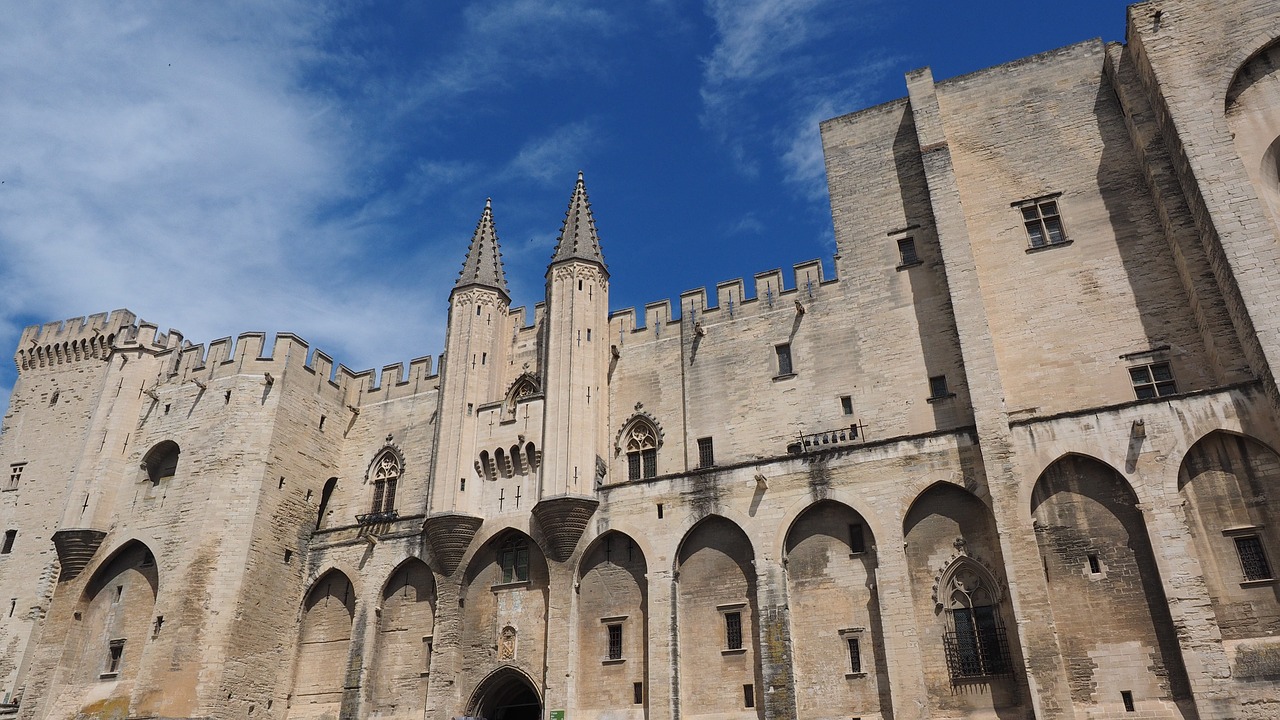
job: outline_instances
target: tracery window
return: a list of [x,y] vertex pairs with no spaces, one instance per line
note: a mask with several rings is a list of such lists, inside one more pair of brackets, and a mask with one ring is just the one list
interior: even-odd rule
[[1010,674],[1011,668],[1007,636],[1000,614],[998,593],[990,576],[969,561],[961,560],[945,577],[939,592],[947,591],[948,595],[945,600],[948,629],[944,636],[945,653],[950,674],[953,682],[985,677]]
[[389,513],[394,511],[396,488],[401,475],[401,465],[398,457],[392,450],[388,449],[383,452],[374,463],[371,475],[374,486],[374,492],[371,513]]
[[628,476],[630,480],[636,480],[656,477],[656,456],[658,445],[658,436],[654,427],[646,421],[638,420],[631,425],[626,438],[626,452],[628,460]]
[[520,538],[514,538],[504,543],[498,552],[498,562],[500,569],[500,583],[508,583],[529,581],[529,549],[526,541]]

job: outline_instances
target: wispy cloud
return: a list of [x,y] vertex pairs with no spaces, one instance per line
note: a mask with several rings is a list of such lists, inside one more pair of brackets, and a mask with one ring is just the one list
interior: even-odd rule
[[[363,209],[362,142],[351,134],[341,103],[302,82],[326,16],[309,2],[261,2],[234,6],[156,4],[139,11],[124,7],[29,5],[0,25],[0,84],[7,90],[0,116],[0,282],[12,291],[0,296],[0,345],[14,346],[13,318],[32,315],[48,319],[125,306],[201,341],[241,331],[248,325],[298,332],[357,366],[422,352],[422,332],[373,335],[362,330],[403,321],[421,331],[440,316],[411,306],[440,270],[426,262],[412,269],[420,283],[388,284],[382,276],[406,272],[393,258],[360,257],[360,247],[378,232],[379,218]],[[348,206],[348,212],[325,212],[331,206]]]
[[854,0],[863,7],[861,12],[852,11],[847,0],[706,0],[706,10],[715,27],[715,45],[703,61],[702,124],[725,145],[742,173],[753,178],[760,174],[762,163],[776,164],[800,195],[819,204],[825,197],[824,170],[817,123],[862,102],[865,89],[878,81],[892,63],[888,58],[854,58],[832,54],[825,39],[838,35],[849,37],[851,43],[866,29],[853,26],[853,18],[867,19],[876,0]]

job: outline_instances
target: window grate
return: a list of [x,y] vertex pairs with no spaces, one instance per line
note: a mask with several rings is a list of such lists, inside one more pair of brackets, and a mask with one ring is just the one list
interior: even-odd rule
[[611,624],[607,626],[608,644],[608,654],[607,656],[609,660],[619,660],[623,658],[622,628],[622,624]]
[[698,439],[699,463],[699,468],[707,468],[715,466],[714,458],[713,439],[708,437]]
[[1270,580],[1273,576],[1261,540],[1257,535],[1235,537],[1236,549],[1240,559],[1245,581]]
[[862,673],[859,639],[851,637],[847,639],[852,673]]
[[1012,671],[1006,630],[996,617],[993,607],[979,608],[973,610],[954,610],[952,615],[958,629],[944,633],[944,649],[952,683],[984,677],[1010,675]]
[[915,264],[921,261],[918,256],[913,238],[905,238],[897,241],[900,257],[900,266],[906,266]]
[[726,643],[726,648],[730,650],[742,650],[743,644],[741,614],[738,612],[725,613]]

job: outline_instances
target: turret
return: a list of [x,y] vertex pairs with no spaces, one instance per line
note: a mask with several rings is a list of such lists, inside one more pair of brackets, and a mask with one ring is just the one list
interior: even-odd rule
[[607,470],[605,454],[608,430],[608,276],[583,178],[579,173],[559,239],[546,276],[546,315],[542,349],[543,355],[545,405],[543,430],[544,448],[539,501],[532,511],[552,545],[552,554],[563,560],[570,555],[596,506],[595,489]]
[[[479,504],[482,487],[475,486],[472,465],[477,450],[476,408],[499,395],[506,350],[506,329],[510,301],[490,201],[486,201],[460,274],[451,295],[444,356],[440,365],[441,385],[435,461],[426,528],[435,556],[446,572],[451,574],[482,521]],[[473,487],[467,488],[467,478],[473,478]]]

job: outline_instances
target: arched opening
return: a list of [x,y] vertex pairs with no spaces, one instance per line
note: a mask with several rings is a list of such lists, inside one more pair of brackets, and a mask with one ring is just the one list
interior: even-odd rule
[[1280,43],[1275,43],[1259,51],[1238,69],[1227,94],[1226,115],[1233,142],[1249,176],[1273,223],[1280,225],[1280,120]]
[[490,675],[478,685],[468,706],[468,716],[490,720],[542,720],[542,702],[539,694],[532,681],[523,673],[511,668],[503,668]]
[[1252,438],[1215,431],[1197,442],[1185,457],[1179,471],[1179,493],[1187,510],[1187,520],[1204,579],[1224,641],[1274,636],[1276,627],[1280,625],[1280,600],[1277,596],[1276,572],[1280,567],[1280,515],[1272,511],[1269,499],[1280,496],[1280,455]]
[[179,446],[173,441],[165,440],[152,447],[145,455],[142,461],[142,466],[149,480],[154,484],[173,477],[176,473],[180,452]]
[[522,454],[518,445],[511,447],[509,457],[513,467],[514,474],[522,476],[527,474],[522,458]]
[[387,448],[380,453],[374,461],[370,469],[369,477],[373,487],[373,498],[370,512],[374,514],[394,514],[397,486],[402,473],[402,464],[399,456],[392,448]]
[[625,453],[628,466],[628,479],[632,481],[656,477],[658,473],[657,468],[657,454],[661,444],[661,433],[653,420],[644,414],[637,414],[625,423],[622,430],[619,434],[616,451],[620,453]]
[[679,687],[681,712],[691,717],[724,713],[728,707],[763,718],[762,681],[758,625],[759,619],[753,549],[749,538],[737,525],[724,517],[713,515],[702,520],[690,530],[682,542],[676,558],[677,586],[676,618],[678,633],[680,680]]
[[460,601],[462,618],[461,643],[466,650],[464,670],[471,673],[483,672],[501,665],[517,668],[531,677],[540,677],[546,660],[547,644],[546,624],[549,586],[549,570],[541,549],[529,536],[515,529],[508,529],[497,534],[477,550],[465,571]]
[[[1037,539],[1049,589],[1050,606],[1065,664],[1071,669],[1068,686],[1079,713],[1124,713],[1129,704],[1163,717],[1181,717],[1179,703],[1189,698],[1189,685],[1159,573],[1136,496],[1116,470],[1093,458],[1068,454],[1045,469],[1033,489],[1031,507]],[[1194,717],[1194,711],[1187,707],[1187,717]]]
[[[1002,716],[1022,711],[1029,694],[1022,669],[1022,656],[1011,604],[1004,600],[1005,588],[1001,573],[1004,562],[994,518],[988,507],[965,489],[949,483],[938,483],[925,490],[913,503],[904,521],[907,560],[929,700],[936,715],[991,714]],[[956,580],[976,592],[972,574],[957,571],[977,566],[984,567],[983,595],[960,603],[953,595]],[[971,662],[982,653],[1002,659],[975,665]]]
[[788,609],[797,695],[797,713],[803,717],[817,717],[838,713],[854,717],[890,711],[891,703],[879,605],[875,585],[875,542],[862,516],[848,506],[832,501],[819,501],[802,512],[788,530],[785,546]]
[[123,680],[138,676],[147,645],[153,634],[154,609],[159,583],[155,560],[149,548],[141,542],[134,541],[125,545],[98,569],[88,583],[76,610],[79,621],[69,639],[64,662],[76,669],[74,677],[81,682],[97,682],[101,680]]
[[427,565],[417,558],[410,558],[393,572],[383,590],[378,621],[377,651],[374,655],[376,670],[372,675],[374,712],[388,715],[419,716],[424,712],[431,658],[434,647],[435,586],[434,577]]
[[642,712],[647,704],[648,631],[647,620],[647,564],[641,549],[632,538],[620,532],[612,531],[595,540],[584,554],[579,570],[577,641],[578,652],[577,695],[579,708],[590,715],[616,713],[628,708]]
[[332,711],[335,717],[342,701],[350,655],[352,627],[355,608],[355,592],[349,578],[340,571],[332,570],[320,578],[312,587],[306,597],[303,608],[294,691],[294,706],[329,706],[325,708],[311,708],[305,711],[307,715]]

